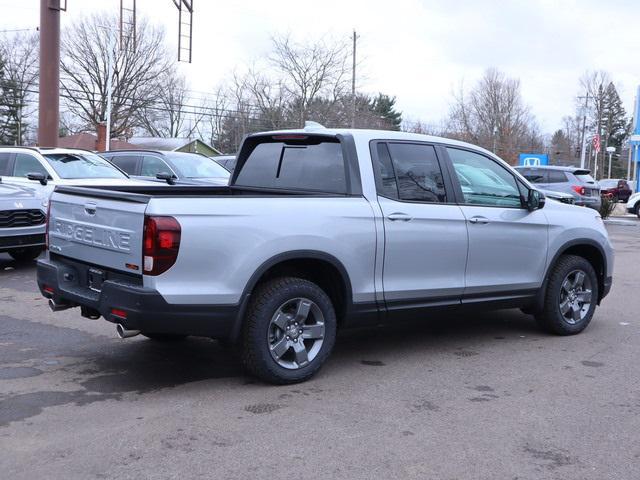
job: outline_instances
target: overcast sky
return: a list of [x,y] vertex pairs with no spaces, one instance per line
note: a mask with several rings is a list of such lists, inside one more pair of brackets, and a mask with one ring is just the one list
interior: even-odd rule
[[[295,39],[340,38],[348,39],[354,27],[359,34],[358,52],[362,62],[361,90],[373,93],[378,91],[397,96],[399,106],[406,118],[436,124],[446,114],[453,90],[462,82],[471,87],[485,69],[492,66],[520,79],[525,102],[530,105],[544,133],[559,128],[562,116],[573,113],[579,78],[585,70],[603,69],[609,71],[616,82],[628,112],[632,112],[636,88],[640,81],[640,6],[637,0],[376,0],[361,1],[247,0],[241,1],[195,0],[193,64],[180,66],[188,78],[192,90],[206,92],[227,78],[229,73],[260,58],[269,48],[270,37],[276,33],[290,33]],[[0,30],[38,26],[39,0],[1,0]],[[175,52],[177,37],[177,11],[171,0],[138,0],[138,13],[165,27],[168,39]],[[120,0],[68,0],[68,11],[62,14],[62,26],[96,10],[118,12]]]

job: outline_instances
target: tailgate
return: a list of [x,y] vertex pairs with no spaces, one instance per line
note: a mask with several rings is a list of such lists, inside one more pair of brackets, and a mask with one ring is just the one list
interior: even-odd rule
[[142,273],[142,240],[147,197],[140,195],[132,201],[129,196],[111,192],[102,192],[96,191],[95,195],[91,193],[91,189],[83,188],[81,194],[70,193],[76,189],[67,188],[54,192],[50,201],[49,236],[49,250],[54,253],[77,260],[99,266],[131,273]]

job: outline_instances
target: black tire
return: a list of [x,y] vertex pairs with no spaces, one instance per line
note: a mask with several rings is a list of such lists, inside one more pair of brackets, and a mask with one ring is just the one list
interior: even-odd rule
[[[547,284],[542,311],[535,316],[540,327],[546,331],[558,335],[573,335],[582,332],[589,324],[593,316],[596,306],[599,293],[597,275],[592,265],[583,257],[572,255],[563,255],[557,261],[550,273]],[[580,319],[567,319],[561,311],[563,284],[576,271],[584,273],[591,292],[590,304],[588,308]],[[566,313],[571,316],[571,311]]]
[[7,253],[15,260],[19,262],[29,262],[34,260],[40,255],[43,250],[42,247],[25,247],[11,250]]
[[640,218],[640,201],[638,201],[635,206],[635,212],[638,218]]
[[[243,364],[248,372],[266,382],[276,384],[291,384],[305,381],[317,373],[329,356],[335,343],[337,322],[334,308],[331,299],[319,286],[307,280],[291,277],[283,277],[268,281],[258,287],[252,295],[243,326],[241,355]],[[314,303],[323,319],[324,330],[321,346],[313,358],[304,366],[297,366],[293,369],[283,367],[272,355],[270,345],[270,333],[273,326],[272,320],[277,311],[281,311],[283,305],[301,298],[309,300]],[[300,336],[301,345],[305,345],[305,340]],[[290,349],[286,354],[293,353]]]
[[165,334],[145,332],[141,332],[141,334],[149,339],[160,342],[178,342],[183,340],[188,336],[177,334]]

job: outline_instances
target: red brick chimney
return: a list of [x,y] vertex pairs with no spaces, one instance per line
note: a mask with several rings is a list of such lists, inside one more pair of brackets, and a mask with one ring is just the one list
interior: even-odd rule
[[96,143],[95,147],[97,152],[102,152],[106,151],[106,124],[102,123],[97,125],[97,136]]

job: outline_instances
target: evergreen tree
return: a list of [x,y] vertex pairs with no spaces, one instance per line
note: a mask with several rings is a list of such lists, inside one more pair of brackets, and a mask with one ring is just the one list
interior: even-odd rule
[[[623,144],[630,132],[630,124],[615,85],[611,81],[604,91],[602,106],[602,117],[601,126],[603,134],[603,151],[608,147],[615,147],[616,151],[612,158],[612,177],[620,177],[621,173],[626,174],[626,169],[620,160],[620,156]],[[601,176],[602,179],[606,174],[605,166],[608,161],[608,155],[602,155]]]
[[391,97],[380,92],[371,102],[371,109],[373,113],[383,118],[390,125],[390,129],[399,131],[402,121],[402,113],[395,110],[396,97]]

